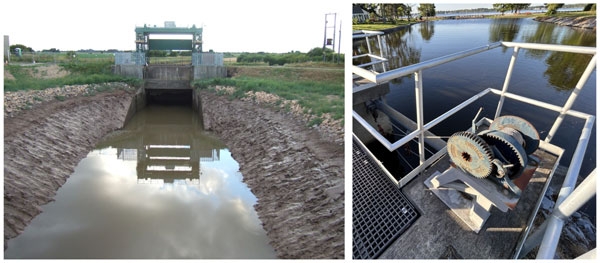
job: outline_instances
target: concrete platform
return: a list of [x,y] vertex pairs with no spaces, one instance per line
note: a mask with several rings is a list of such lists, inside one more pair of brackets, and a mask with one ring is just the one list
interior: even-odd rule
[[402,191],[416,207],[421,215],[412,226],[391,245],[387,249],[379,258],[386,259],[427,259],[450,258],[479,259],[506,259],[510,258],[525,228],[538,199],[542,195],[543,188],[557,161],[558,157],[542,150],[538,150],[533,154],[542,160],[539,166],[535,171],[531,180],[514,209],[504,213],[492,206],[490,216],[483,226],[479,233],[475,233],[460,219],[435,195],[423,184],[432,174],[445,171],[449,166],[449,158],[447,154],[438,162],[405,186]]

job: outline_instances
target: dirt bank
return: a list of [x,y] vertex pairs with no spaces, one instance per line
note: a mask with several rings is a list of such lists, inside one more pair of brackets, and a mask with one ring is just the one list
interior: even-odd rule
[[533,20],[541,22],[553,23],[564,26],[568,26],[586,29],[591,29],[595,31],[596,27],[596,16],[574,17],[555,17],[549,16],[551,17],[538,17]]
[[4,239],[6,249],[7,240],[18,235],[35,216],[41,213],[41,206],[52,201],[57,191],[72,173],[76,165],[94,146],[101,138],[110,132],[122,127],[131,101],[132,94],[123,90],[109,93],[102,93],[98,95],[85,97],[81,96],[60,101],[56,100],[38,105],[29,110],[24,111],[13,117],[4,117]]
[[71,97],[84,96],[91,96],[100,92],[110,90],[125,90],[133,92],[135,88],[121,82],[116,82],[112,83],[93,84],[71,85],[67,85],[59,87],[40,90],[23,90],[4,93],[4,118],[14,117],[24,110],[27,110],[42,104],[53,101],[61,101]]
[[259,105],[251,101],[229,100],[208,91],[201,91],[203,116],[205,128],[214,132],[222,138],[238,162],[245,182],[259,200],[255,207],[270,240],[280,258],[344,258],[344,171],[343,144],[336,143],[323,139],[317,130],[306,127],[305,123],[294,118],[291,113],[277,112]]

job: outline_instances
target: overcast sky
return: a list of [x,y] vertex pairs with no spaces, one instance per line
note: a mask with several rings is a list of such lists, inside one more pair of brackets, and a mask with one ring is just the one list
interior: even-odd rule
[[[131,50],[135,49],[135,27],[145,24],[163,26],[165,21],[174,21],[178,27],[204,26],[203,50],[207,51],[211,49],[217,52],[257,52],[261,51],[282,53],[292,51],[306,52],[313,48],[322,46],[325,32],[325,14],[337,13],[335,36],[340,43],[339,25],[342,25],[341,52],[350,47],[351,23],[351,7],[353,2],[370,2],[347,0],[311,0],[293,1],[259,0],[250,1],[234,0],[195,1],[191,0],[147,1],[115,0],[89,1],[45,0],[29,0],[27,1],[1,1],[0,29],[1,33],[10,37],[10,44],[23,44],[39,51],[44,49],[57,48],[61,50],[93,49],[100,50],[112,49]],[[491,8],[493,1],[462,1],[458,4],[450,1],[434,1],[437,11],[486,7]],[[328,28],[328,38],[333,38],[333,28]],[[333,27],[333,16],[328,16],[329,20],[328,26]],[[415,11],[419,3],[413,3]]]
[[[174,21],[178,27],[204,26],[203,39],[203,51],[212,49],[216,52],[234,52],[238,51],[257,52],[288,52],[292,50],[306,52],[315,47],[322,47],[325,30],[325,14],[337,13],[337,21],[336,38],[339,38],[339,25],[341,19],[342,29],[351,32],[351,2],[339,1],[317,1],[313,0],[293,1],[254,0],[250,1],[235,0],[203,1],[178,0],[156,1],[102,0],[104,1],[27,0],[29,1],[2,1],[0,24],[2,34],[10,36],[10,44],[23,44],[39,51],[44,49],[57,48],[61,50],[102,49],[135,50],[135,27],[147,24],[163,27],[165,21]],[[342,50],[349,45],[350,38],[341,38]],[[333,37],[333,27],[328,32],[328,39]],[[333,16],[329,16],[329,26],[333,26]]]

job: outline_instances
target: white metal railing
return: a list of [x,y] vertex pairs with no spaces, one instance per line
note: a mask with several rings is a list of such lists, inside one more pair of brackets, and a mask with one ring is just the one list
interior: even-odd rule
[[[363,69],[368,66],[375,65],[381,65],[384,72],[386,71],[385,64],[388,60],[384,55],[382,46],[381,37],[384,33],[380,31],[375,31],[361,30],[353,32],[353,39],[361,38],[365,38],[366,44],[368,49],[366,54],[358,55],[352,57],[353,60],[363,57],[369,57],[371,60],[371,62],[361,64],[356,66],[357,67]],[[379,56],[373,54],[369,39],[369,38],[374,36],[377,38],[377,42],[379,46],[380,54]]]
[[[596,116],[572,110],[571,107],[596,66],[596,47],[588,47],[529,43],[499,42],[434,59],[408,66],[383,72],[373,72],[358,66],[352,66],[352,72],[373,83],[380,84],[401,77],[414,74],[415,80],[415,91],[417,119],[417,128],[396,142],[390,142],[355,111],[353,111],[353,118],[365,128],[370,134],[390,151],[394,151],[410,141],[418,137],[420,165],[407,174],[399,182],[389,175],[391,180],[401,187],[405,185],[445,153],[445,148],[439,151],[429,158],[425,160],[425,132],[473,102],[487,94],[492,93],[500,96],[495,116],[500,116],[505,98],[508,98],[560,113],[544,141],[545,145],[551,141],[566,115],[586,120],[572,158],[555,206],[555,211],[561,211],[561,205],[566,202],[574,191],[574,187],[583,161],[583,156],[587,147]],[[502,90],[488,88],[472,97],[431,121],[425,124],[423,118],[423,89],[422,80],[423,70],[489,50],[502,46],[514,48]],[[517,95],[508,92],[513,69],[517,59],[519,51],[522,48],[574,53],[589,54],[593,56],[566,102],[562,107]],[[516,249],[515,258],[530,251],[524,251],[541,243],[537,258],[553,258],[564,221],[564,216],[569,216],[561,212],[560,216],[553,216],[543,228],[532,235],[532,237],[520,243]],[[579,187],[584,187],[588,191],[586,195],[579,194],[581,191],[575,190],[578,194],[570,197],[578,202],[569,201],[571,209],[578,209],[589,197],[589,191],[593,191],[592,197],[595,193],[595,188],[589,185],[595,184],[595,169],[589,177],[593,177],[594,180],[587,180]],[[525,245],[526,249],[522,249]]]

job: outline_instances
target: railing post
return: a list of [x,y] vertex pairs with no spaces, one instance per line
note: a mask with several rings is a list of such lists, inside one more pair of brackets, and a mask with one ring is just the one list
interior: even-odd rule
[[566,199],[560,203],[557,202],[553,211],[548,221],[547,227],[536,258],[539,259],[553,259],[565,220],[569,217],[595,195],[596,191],[596,174],[594,170]]
[[425,160],[424,137],[424,133],[423,128],[424,124],[423,109],[423,95],[422,70],[419,70],[414,73],[415,79],[415,92],[416,106],[417,130],[419,131],[418,135],[419,139],[418,138],[419,146],[419,154],[420,164],[423,164]]
[[514,49],[508,69],[503,86],[500,96],[499,102],[498,105],[494,119],[498,118],[500,115],[505,97],[505,95],[504,95],[508,88],[512,75],[512,74],[516,61],[519,51],[519,47],[515,45]]
[[365,36],[365,40],[367,45],[368,50],[368,54],[372,54],[371,45],[370,47],[369,38],[368,36]]
[[[384,53],[384,52],[381,41],[381,35],[377,35],[378,44],[379,44],[380,53],[380,57],[385,58]],[[386,69],[385,63],[381,63],[382,65],[383,72],[384,72],[388,71]]]
[[560,114],[555,121],[546,138],[544,142],[550,142],[561,124],[565,116],[567,111],[569,111],[572,106],[577,98],[584,85],[593,71],[596,65],[596,55],[594,55],[583,73],[571,94],[561,111]]

